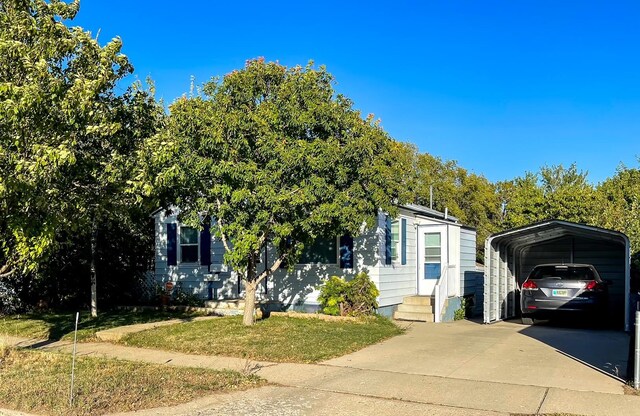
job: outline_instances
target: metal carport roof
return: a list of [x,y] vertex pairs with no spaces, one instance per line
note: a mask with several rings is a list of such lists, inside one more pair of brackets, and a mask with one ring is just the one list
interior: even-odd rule
[[624,249],[624,255],[625,263],[624,267],[625,297],[624,307],[625,315],[624,329],[629,331],[630,251],[630,244],[629,239],[625,234],[615,231],[582,224],[559,220],[548,220],[494,234],[488,237],[485,243],[484,309],[484,322],[489,323],[515,316],[516,312],[516,293],[517,283],[514,277],[514,271],[512,266],[515,261],[515,251],[521,248],[568,236],[582,237],[615,243],[619,243]]

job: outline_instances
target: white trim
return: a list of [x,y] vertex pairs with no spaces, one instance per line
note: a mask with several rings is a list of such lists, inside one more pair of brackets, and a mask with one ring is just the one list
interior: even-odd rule
[[[395,258],[391,255],[391,265],[401,265],[401,261],[402,225],[401,216],[391,220],[391,240],[392,250],[395,245],[395,254],[396,254]],[[393,227],[394,221],[398,226],[398,233],[397,235],[398,239],[394,245],[393,234]]]
[[[440,224],[445,225],[456,226],[462,228],[463,226],[462,224],[455,222],[448,221],[419,214],[415,213],[413,217],[432,221],[437,222]],[[428,226],[428,224],[420,224],[417,226]]]

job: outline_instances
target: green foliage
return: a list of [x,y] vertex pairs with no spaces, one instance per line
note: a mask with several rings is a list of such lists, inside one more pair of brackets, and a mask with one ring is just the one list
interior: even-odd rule
[[454,321],[456,321],[465,319],[466,315],[465,313],[465,309],[461,307],[461,308],[458,309],[454,311]]
[[[151,195],[162,196],[166,206],[173,204],[180,207],[182,220],[192,225],[199,224],[198,214],[205,211],[214,218],[213,231],[229,246],[223,259],[243,276],[248,299],[255,295],[257,284],[286,260],[288,264],[295,264],[305,246],[309,247],[319,236],[348,234],[356,236],[361,232],[363,223],[373,224],[379,209],[392,213],[397,211],[395,204],[406,190],[403,177],[411,170],[400,156],[407,147],[392,140],[370,115],[364,120],[351,101],[333,90],[333,77],[322,67],[317,69],[312,66],[287,68],[277,63],[257,59],[248,61],[246,66],[204,86],[204,95],[179,99],[171,105],[166,129],[147,143],[139,158],[141,171],[138,187]],[[269,243],[277,248],[264,273],[256,274],[256,260]]]
[[462,320],[470,316],[470,306],[466,298],[465,299],[464,297],[460,299],[461,303],[460,308],[456,309],[454,312],[454,321]]
[[624,233],[631,239],[632,253],[640,253],[640,168],[629,168],[620,165],[614,176],[603,181],[597,188],[597,208],[594,222],[602,227],[616,230]]
[[[148,238],[139,238],[147,222],[140,223],[140,212],[147,212],[152,208],[134,204],[135,198],[126,188],[136,162],[131,156],[145,137],[154,134],[162,119],[165,110],[153,99],[153,89],[144,90],[138,82],[119,96],[114,91],[117,84],[133,70],[126,56],[121,53],[122,41],[116,37],[102,47],[91,34],[79,27],[67,26],[79,11],[79,2],[8,0],[0,5],[0,132],[0,276],[13,273],[24,277],[23,288],[32,294],[38,291],[42,297],[50,297],[53,289],[68,288],[71,293],[52,295],[57,299],[75,297],[85,285],[74,272],[82,271],[88,282],[90,257],[98,269],[101,263],[111,263],[108,270],[117,269],[131,257],[122,250],[132,249],[136,254],[146,250],[148,259]],[[110,232],[114,224],[122,236]],[[119,278],[104,283],[121,283]],[[90,238],[98,244],[89,247]],[[133,247],[137,240],[142,250]],[[99,238],[101,233],[110,238]]]
[[550,219],[558,219],[581,223],[594,223],[596,193],[593,187],[587,180],[587,172],[579,171],[574,163],[569,168],[565,168],[561,165],[541,168],[538,174],[527,173],[524,177],[517,178],[499,185],[505,209],[502,226],[505,229],[522,226],[535,222]]
[[200,307],[204,306],[204,301],[201,297],[196,294],[185,291],[183,287],[181,282],[179,282],[174,289],[172,295],[173,296],[171,301],[173,305],[185,306]]
[[[483,250],[485,238],[498,230],[498,223],[501,211],[500,200],[496,191],[496,186],[483,177],[466,171],[454,161],[445,161],[427,153],[415,155],[415,178],[413,198],[418,204],[429,206],[433,201],[433,208],[443,212],[447,208],[450,214],[458,218],[464,224],[477,228],[477,247],[479,252]],[[433,187],[433,200],[431,201],[430,187]]]
[[332,276],[319,288],[320,292],[318,299],[321,307],[322,313],[335,316],[343,315],[343,306],[345,302],[345,297],[348,290],[348,284],[344,279],[337,276]]
[[79,28],[68,29],[62,21],[76,16],[79,5],[77,1],[70,4],[56,1],[51,3],[10,0],[2,2],[0,17],[0,71],[2,78],[0,85],[0,198],[0,274],[10,269],[33,270],[52,244],[59,227],[72,225],[68,214],[84,207],[77,205],[65,179],[68,172],[74,169],[83,150],[101,142],[118,129],[118,124],[110,118],[109,101],[110,93],[116,82],[130,72],[131,67],[126,57],[120,53],[121,42],[116,38],[102,48],[90,35]]
[[378,306],[377,299],[379,292],[375,284],[371,281],[366,272],[361,272],[348,282],[338,276],[333,276],[319,288],[321,293],[318,297],[323,313],[336,316],[354,316],[369,315],[374,313]]

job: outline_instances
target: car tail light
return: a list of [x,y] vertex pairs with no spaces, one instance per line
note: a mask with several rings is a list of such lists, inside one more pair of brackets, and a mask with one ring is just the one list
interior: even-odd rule
[[522,288],[523,289],[533,290],[538,289],[538,287],[536,283],[532,281],[528,280],[523,283]]
[[593,280],[588,282],[587,282],[584,288],[587,291],[598,291],[602,290],[602,287],[597,281]]

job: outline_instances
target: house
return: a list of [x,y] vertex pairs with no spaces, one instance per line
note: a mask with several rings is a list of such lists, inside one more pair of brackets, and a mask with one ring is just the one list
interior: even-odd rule
[[[473,299],[476,293],[482,293],[482,274],[476,272],[476,231],[464,226],[453,216],[422,206],[409,204],[400,206],[397,218],[392,219],[383,213],[379,214],[377,225],[356,238],[344,237],[320,239],[302,255],[300,262],[290,271],[283,268],[271,275],[259,289],[258,299],[279,301],[284,308],[312,312],[318,311],[318,286],[329,277],[335,275],[349,278],[365,270],[379,289],[379,313],[399,319],[430,321],[453,320],[453,311],[460,307],[462,296]],[[179,224],[176,210],[159,209],[151,215],[155,218],[155,280],[160,284],[170,281],[181,285],[182,289],[209,299],[209,305],[214,306],[221,300],[243,298],[243,288],[236,273],[223,264],[224,247],[222,242],[210,235],[207,230],[202,231]],[[264,255],[267,260],[274,254],[268,250]],[[258,270],[265,266],[263,261]]]

